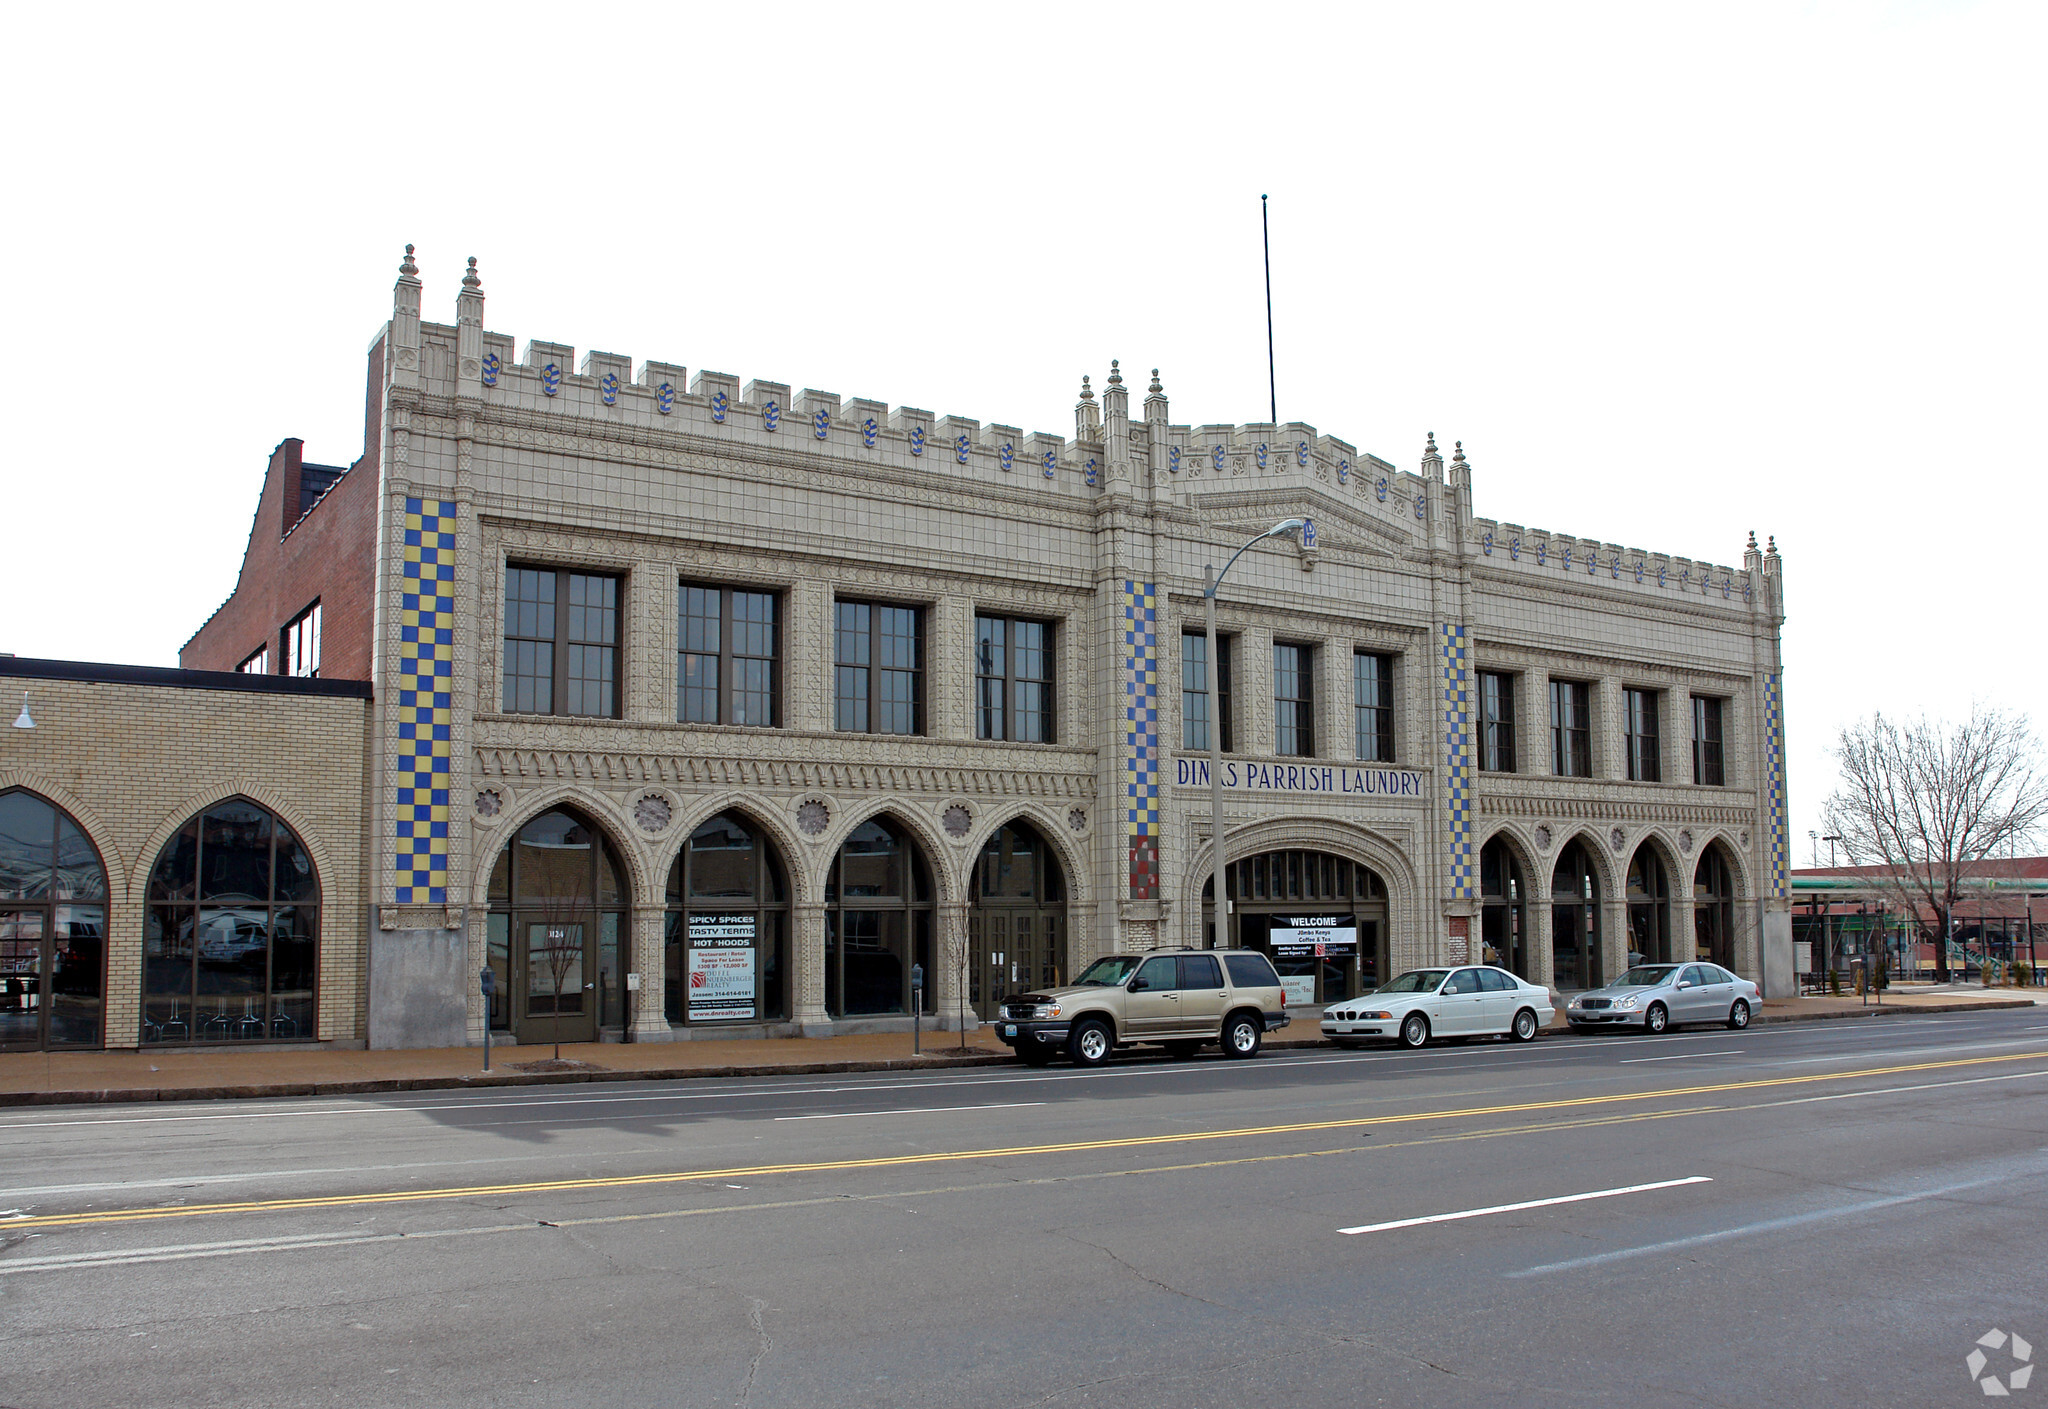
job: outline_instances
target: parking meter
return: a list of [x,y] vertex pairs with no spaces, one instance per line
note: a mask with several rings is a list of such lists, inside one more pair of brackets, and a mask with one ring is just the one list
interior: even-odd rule
[[484,1000],[485,1012],[484,1071],[490,1070],[490,1028],[491,1022],[490,1001],[496,990],[495,972],[487,967],[479,971],[479,988]]
[[913,964],[911,972],[912,990],[913,1030],[913,1051],[915,1055],[921,1052],[921,1016],[922,994],[924,983],[924,967],[920,964]]

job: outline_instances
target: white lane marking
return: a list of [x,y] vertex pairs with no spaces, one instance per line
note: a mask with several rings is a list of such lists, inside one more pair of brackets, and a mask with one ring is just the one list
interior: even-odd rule
[[1838,1220],[1867,1212],[1946,1196],[2030,1176],[2036,1171],[2019,1171],[1949,1185],[1916,1193],[1897,1195],[1845,1206],[1837,1204],[1803,1213],[1669,1241],[1542,1265],[1504,1274],[1510,1278],[1523,1278],[1593,1267],[1638,1257],[1683,1250],[1733,1238],[1786,1229],[1825,1220]]
[[1491,1215],[1628,1195],[1714,1181],[1704,1175],[1521,1202],[1496,1206],[1339,1229],[1344,1235],[1357,1235],[1460,1220]]
[[1636,1064],[1651,1062],[1742,1054],[1748,1049],[1728,1049],[1720,1051],[1684,1053],[1648,1058],[1624,1059],[1620,1064]]
[[[1263,1070],[1290,1070],[1301,1067],[1455,1058],[1542,1059],[1553,1042],[1563,1051],[1585,1051],[1608,1038],[1553,1035],[1534,1048],[1480,1048],[1342,1056],[1293,1056],[1275,1053],[1271,1066],[1249,1063],[1151,1064],[1100,1071],[1025,1074],[989,1077],[958,1076],[936,1071],[918,1080],[799,1087],[748,1083],[717,1091],[643,1092],[640,1083],[618,1083],[625,1089],[615,1095],[551,1096],[556,1087],[513,1099],[480,1099],[485,1093],[475,1092],[472,1099],[444,1099],[430,1102],[217,1111],[193,1114],[0,1122],[0,1130],[57,1128],[352,1115],[393,1115],[510,1108],[734,1100],[755,1097],[857,1093],[877,1091],[1130,1078],[1190,1073],[1251,1075]],[[1803,1031],[1807,1024],[1785,1024],[1751,1036],[1849,1039],[1863,1034]],[[1670,1034],[1660,1038],[1636,1037],[1631,1046],[1726,1039],[1722,1034]],[[1916,1020],[1915,1028],[1967,1020]],[[1817,1057],[1797,1061],[1827,1061],[1847,1058]],[[1894,1048],[1889,1051],[1904,1052],[1919,1048]]]
[[168,1188],[185,1188],[266,1180],[393,1172],[415,1170],[531,1163],[537,1161],[570,1159],[578,1160],[614,1158],[643,1151],[629,1150],[600,1151],[586,1149],[553,1153],[525,1153],[511,1156],[454,1160],[418,1161],[359,1166],[340,1166],[198,1174],[142,1180],[114,1181],[0,1189],[0,1200],[9,1201],[103,1192],[124,1192]]
[[851,1118],[874,1116],[908,1115],[1003,1109],[1043,1106],[1047,1102],[1000,1103],[940,1108],[906,1108],[882,1111],[837,1112],[773,1117],[777,1121],[800,1121]]

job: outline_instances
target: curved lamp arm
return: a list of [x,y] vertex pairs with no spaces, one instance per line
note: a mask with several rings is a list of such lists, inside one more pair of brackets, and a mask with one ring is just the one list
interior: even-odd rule
[[1265,539],[1280,536],[1300,530],[1306,521],[1299,517],[1286,519],[1245,543],[1228,561],[1225,566],[1204,588],[1204,597],[1214,597],[1223,578],[1238,559],[1255,544]]

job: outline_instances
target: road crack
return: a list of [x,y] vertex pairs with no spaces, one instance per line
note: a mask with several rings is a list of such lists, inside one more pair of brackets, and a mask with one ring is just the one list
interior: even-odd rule
[[765,1329],[763,1314],[767,1305],[763,1299],[750,1296],[746,1298],[748,1305],[748,1320],[758,1339],[758,1346],[749,1366],[738,1402],[739,1409],[748,1409],[758,1370],[763,1360],[772,1348],[772,1341]]

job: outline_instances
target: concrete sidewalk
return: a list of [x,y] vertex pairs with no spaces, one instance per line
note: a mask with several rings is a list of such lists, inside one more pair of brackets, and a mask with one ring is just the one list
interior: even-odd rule
[[[548,1045],[494,1048],[490,1073],[483,1072],[481,1048],[380,1051],[314,1049],[176,1050],[0,1054],[0,1106],[313,1096],[543,1084],[942,1069],[1015,1061],[986,1026],[968,1037],[970,1052],[957,1051],[957,1033],[924,1034],[922,1055],[913,1054],[910,1034],[876,1034],[804,1039],[741,1040],[643,1044],[565,1044],[557,1064]],[[1853,997],[1808,997],[1766,1000],[1756,1022],[1772,1023],[2025,1007],[2036,1003],[2025,991],[1970,989],[1892,992],[1866,1006]],[[1324,1047],[1312,1017],[1297,1014],[1293,1025],[1268,1040],[1272,1048]]]

